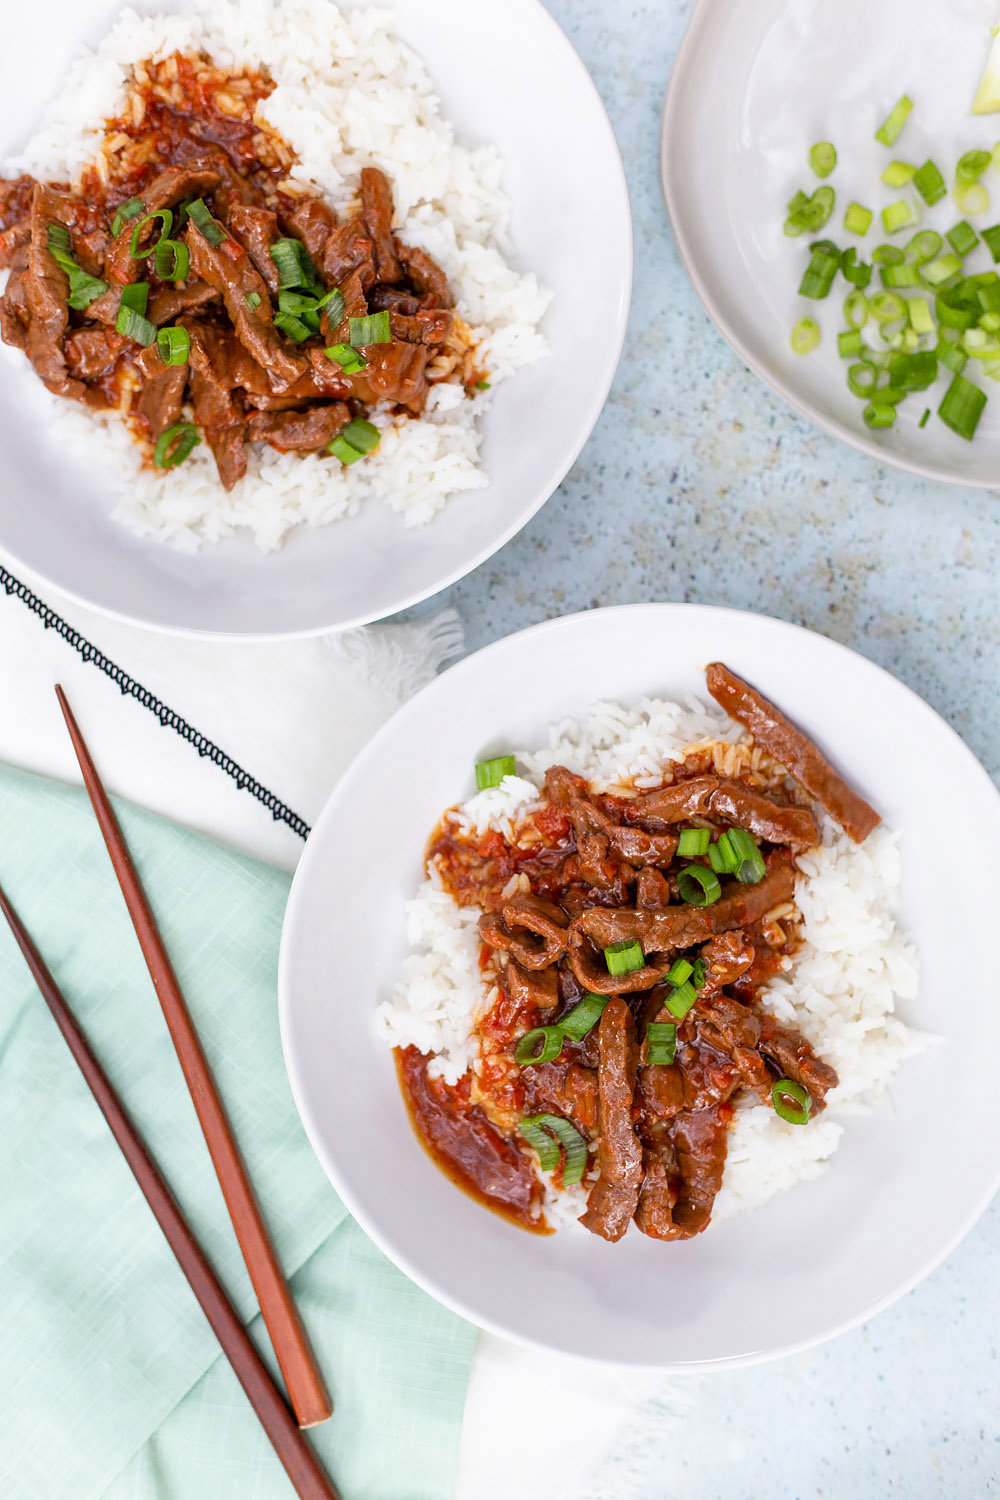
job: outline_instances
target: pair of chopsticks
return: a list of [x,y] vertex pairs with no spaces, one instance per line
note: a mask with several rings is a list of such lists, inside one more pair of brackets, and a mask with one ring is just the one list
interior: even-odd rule
[[0,907],[40,989],[169,1244],[301,1500],[337,1500],[337,1493],[299,1428],[318,1424],[330,1417],[332,1405],[263,1219],[203,1050],[112,807],[62,689],[55,688],[87,790],[148,967],[200,1123],[291,1402],[291,1410],[257,1352],[143,1140],[130,1119],[21,921],[0,889]]

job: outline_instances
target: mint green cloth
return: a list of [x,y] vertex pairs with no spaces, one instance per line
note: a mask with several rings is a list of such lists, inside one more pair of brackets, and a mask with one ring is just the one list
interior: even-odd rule
[[[287,1500],[293,1492],[4,926],[0,954],[0,1497],[17,1500]],[[443,1500],[451,1494],[473,1331],[398,1273],[347,1215],[311,1152],[295,1111],[282,1062],[276,1012],[276,960],[289,877],[134,808],[118,807],[119,815],[213,1068],[282,1260],[334,1397],[335,1415],[310,1436],[346,1500]],[[244,1319],[254,1317],[253,1294],[145,965],[86,797],[76,789],[0,767],[0,881],[28,927]],[[272,1369],[274,1364],[258,1313],[249,1327]]]

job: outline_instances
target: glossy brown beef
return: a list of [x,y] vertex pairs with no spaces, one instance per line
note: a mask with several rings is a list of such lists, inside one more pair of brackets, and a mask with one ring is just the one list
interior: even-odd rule
[[[779,1023],[759,1002],[762,987],[795,948],[795,929],[781,924],[794,908],[796,865],[792,851],[818,842],[817,821],[783,786],[766,789],[754,779],[721,778],[696,757],[661,788],[626,797],[599,794],[564,766],[547,771],[544,797],[513,844],[493,829],[477,841],[451,831],[447,820],[428,848],[428,861],[458,904],[480,908],[481,961],[495,977],[498,999],[478,1022],[481,1044],[475,1087],[483,1119],[524,1158],[517,1124],[527,1116],[550,1113],[571,1122],[591,1145],[584,1226],[610,1242],[622,1238],[633,1219],[641,1232],[665,1242],[692,1237],[707,1227],[723,1173],[735,1098],[747,1092],[771,1104],[773,1084],[782,1077],[804,1088],[815,1116],[838,1077],[799,1031]],[[703,908],[681,902],[676,875],[686,863],[709,864],[707,856],[677,858],[679,835],[692,821],[714,840],[727,828],[742,828],[758,840],[766,870],[755,884],[722,874],[718,898]],[[607,997],[597,1026],[579,1042],[565,1037],[558,1057],[522,1067],[512,1056],[518,1040],[535,1027],[556,1025],[587,994]],[[694,1004],[678,1017],[669,1006],[676,993],[665,975],[680,957],[693,965]],[[649,1022],[674,1027],[674,1062],[649,1062],[645,1038]],[[611,974],[604,949],[628,941],[641,945],[643,965],[624,974]],[[452,1150],[439,1131],[436,1152]]]
[[[456,324],[446,278],[426,253],[402,244],[393,232],[392,185],[377,167],[364,168],[359,185],[359,210],[344,223],[318,197],[290,194],[286,160],[276,165],[255,123],[252,105],[274,86],[262,73],[246,79],[247,108],[236,114],[224,100],[226,78],[202,61],[179,56],[146,66],[147,80],[132,87],[141,108],[107,124],[116,141],[110,181],[89,172],[77,193],[26,177],[0,182],[0,266],[12,269],[0,306],[0,339],[24,352],[52,392],[99,407],[122,407],[137,437],[153,441],[189,407],[228,490],[241,480],[252,444],[267,443],[281,452],[324,453],[351,418],[364,418],[375,403],[391,403],[400,413],[421,414],[428,398],[432,363],[451,341]],[[300,241],[315,272],[313,295],[341,290],[345,314],[332,326],[326,308],[319,331],[279,326],[280,275],[271,250],[278,237]],[[122,291],[141,280],[149,285],[146,316],[154,328],[182,325],[193,342],[190,364],[167,373],[134,339],[116,334],[117,346],[101,340],[119,321]],[[150,254],[163,226],[129,219],[113,234],[114,211],[135,196],[147,214],[163,209],[174,213],[171,237],[183,241],[191,256],[185,282],[161,281]],[[325,349],[351,341],[350,318],[388,311],[391,340],[360,350],[363,367],[349,376]],[[53,224],[68,232],[76,264],[107,287],[84,306],[69,307],[70,278],[48,248]],[[209,209],[208,237],[185,210],[192,199],[201,199]],[[219,342],[239,345],[239,356],[208,359],[203,351]],[[481,372],[464,373],[471,386]]]

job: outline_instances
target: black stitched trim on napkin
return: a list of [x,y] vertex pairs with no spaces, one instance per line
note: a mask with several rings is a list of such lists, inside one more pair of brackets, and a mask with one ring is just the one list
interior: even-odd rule
[[123,695],[130,696],[155,715],[163,727],[171,728],[194,748],[202,758],[207,758],[234,781],[238,788],[247,792],[270,811],[274,820],[283,822],[305,840],[311,831],[308,824],[221,749],[112,661],[5,568],[0,564],[0,583],[7,595],[16,597],[39,618],[45,629],[53,629],[86,662],[95,666],[116,684]]

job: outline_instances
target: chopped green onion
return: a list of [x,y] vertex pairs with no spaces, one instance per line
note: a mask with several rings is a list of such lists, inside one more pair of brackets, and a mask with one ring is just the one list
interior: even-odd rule
[[144,316],[146,311],[149,295],[149,284],[144,282],[138,282],[125,286],[122,290],[119,309],[116,319],[115,328],[117,332],[146,347],[155,341],[157,334],[156,326]]
[[963,331],[975,325],[979,312],[978,305],[973,305],[965,299],[955,296],[954,291],[946,291],[939,294],[936,300],[936,314],[941,325],[952,330]]
[[816,300],[820,300],[828,296],[840,265],[840,252],[834,247],[829,247],[826,242],[821,242],[812,248],[810,262],[803,276],[799,289],[800,295]]
[[349,342],[353,348],[362,348],[373,345],[391,342],[390,313],[386,310],[362,317],[349,319]]
[[737,861],[728,833],[723,833],[716,842],[710,845],[708,853],[711,867],[716,874],[732,873],[736,869]]
[[796,236],[807,230],[814,231],[822,228],[828,221],[835,205],[835,194],[833,188],[821,185],[809,198],[800,193],[789,204],[789,216],[785,222],[784,231],[786,235]]
[[926,408],[918,425],[922,430],[927,424],[931,415],[931,408]]
[[933,230],[921,230],[908,243],[905,249],[905,260],[909,263],[919,267],[932,260],[941,252],[943,241],[941,235]]
[[[972,113],[977,114],[986,114],[1000,109],[1000,34],[994,39],[984,72],[972,106]],[[994,161],[998,160],[994,153]]]
[[190,219],[196,226],[208,243],[214,247],[222,243],[228,236],[223,227],[215,220],[203,199],[197,198],[186,204],[186,211]]
[[952,253],[946,253],[923,266],[921,273],[924,280],[933,286],[939,286],[962,270],[961,262],[958,256]]
[[145,212],[144,205],[139,197],[133,197],[118,208],[112,220],[111,231],[114,238],[118,237],[127,222],[131,221]]
[[932,351],[925,351],[893,356],[888,367],[891,384],[900,386],[908,392],[927,389],[936,380],[938,372],[936,354]]
[[690,982],[686,982],[672,991],[665,1003],[665,1008],[678,1020],[683,1020],[697,1000],[697,991]]
[[738,861],[735,871],[736,877],[741,883],[758,883],[766,873],[766,865],[757,844],[750,834],[743,829],[735,828],[729,831],[730,842]]
[[[379,429],[373,424],[365,420],[357,418],[350,421],[342,431],[341,436],[355,448],[365,454],[373,452],[379,445],[381,437]],[[513,756],[507,758],[513,761]]]
[[68,273],[70,289],[66,304],[72,309],[83,310],[110,288],[108,283],[90,275],[78,267]]
[[791,346],[794,353],[798,355],[804,355],[810,353],[820,344],[821,334],[818,323],[811,317],[806,316],[798,319],[793,327],[791,335]]
[[154,265],[157,276],[164,281],[183,281],[187,278],[190,266],[190,254],[188,246],[181,240],[161,238],[154,248]]
[[677,988],[685,983],[694,974],[694,965],[685,959],[676,959],[666,974],[666,982]]
[[872,261],[877,264],[901,264],[905,258],[904,251],[897,246],[884,244],[877,247],[872,253]]
[[679,836],[676,853],[681,857],[693,857],[706,854],[711,840],[711,835],[708,829],[698,828],[682,830]]
[[981,238],[987,246],[995,263],[1000,261],[1000,224],[981,231]]
[[691,982],[696,991],[700,991],[705,986],[707,975],[707,965],[704,958],[700,957],[695,961]]
[[691,905],[698,907],[706,907],[718,900],[721,894],[721,886],[715,872],[700,865],[689,865],[680,871],[677,877],[677,887],[682,900]]
[[837,153],[835,147],[830,142],[820,142],[811,147],[808,154],[809,163],[816,175],[822,178],[828,177],[837,165]]
[[181,366],[188,362],[190,351],[190,337],[186,329],[174,326],[161,328],[156,335],[156,343],[163,363],[168,366]]
[[812,1101],[806,1089],[796,1082],[783,1078],[773,1084],[771,1095],[774,1111],[786,1122],[797,1125],[805,1124],[811,1115]]
[[676,1024],[662,1022],[648,1022],[646,1028],[646,1064],[653,1066],[668,1066],[674,1063],[676,1054]]
[[857,250],[853,246],[845,250],[841,258],[841,272],[846,280],[853,286],[859,289],[863,289],[867,287],[871,279],[872,273],[872,266],[866,263],[857,261]]
[[324,350],[327,357],[341,366],[346,374],[355,374],[367,366],[363,355],[346,343],[339,343]]
[[145,250],[139,250],[139,244],[143,229],[159,220],[162,226],[159,238],[161,241],[169,237],[173,222],[173,213],[171,209],[163,208],[152,212],[141,219],[133,227],[130,244],[130,255],[133,260],[145,258],[154,252],[155,246],[152,242]]
[[979,320],[979,326],[985,330],[992,333],[1000,333],[1000,312],[989,312],[982,314]]
[[53,222],[48,224],[47,231],[47,245],[49,250],[54,256],[61,255],[69,258],[72,263],[72,245],[70,232],[68,228],[60,223]]
[[861,291],[856,291],[851,293],[845,298],[844,307],[845,318],[852,329],[862,329],[868,320],[869,311],[867,299]]
[[961,374],[968,361],[968,355],[960,346],[943,337],[939,341],[935,352],[940,363],[945,365],[953,374]]
[[338,287],[334,287],[316,301],[316,312],[326,310],[330,328],[336,328],[343,319],[345,306],[343,295]]
[[897,102],[884,122],[875,133],[875,139],[886,146],[892,146],[899,135],[907,119],[913,108],[913,102],[904,94]]
[[969,254],[979,242],[979,237],[969,224],[963,220],[947,231],[946,236],[956,254],[963,257]]
[[988,314],[1000,311],[1000,284],[981,286],[976,295],[983,312]]
[[856,329],[838,334],[838,347],[840,356],[844,358],[858,356],[864,348],[861,332]]
[[893,160],[882,174],[882,180],[889,186],[894,188],[903,186],[914,177],[916,169],[913,165],[903,162]]
[[956,188],[955,200],[963,214],[970,215],[985,213],[989,207],[990,203],[989,195],[985,188],[978,182],[973,182]]
[[365,456],[361,451],[355,448],[339,434],[327,446],[326,451],[338,459],[346,466],[358,461]]
[[303,342],[312,336],[314,330],[310,329],[301,319],[289,313],[280,311],[274,315],[274,326],[278,328],[285,333],[297,343]]
[[852,394],[859,398],[866,399],[874,389],[878,379],[878,369],[868,360],[864,360],[850,367],[847,376],[847,383]]
[[863,410],[862,415],[866,426],[873,429],[889,428],[894,425],[896,418],[895,406],[879,403],[869,403]]
[[935,322],[926,298],[918,297],[909,300],[907,307],[911,328],[920,336],[933,334],[935,330]]
[[554,1060],[561,1054],[564,1037],[563,1032],[559,1026],[546,1026],[533,1029],[522,1036],[515,1045],[514,1052],[515,1061],[523,1067]]
[[314,286],[317,280],[314,266],[303,242],[293,238],[278,238],[270,247],[270,254],[279,274],[279,288],[284,289],[299,287],[309,288]]
[[642,969],[645,961],[640,941],[632,939],[619,941],[604,948],[604,955],[608,971],[612,976],[620,977]]
[[488,391],[491,387],[491,383],[486,380],[480,380],[475,383],[475,388],[480,391]]
[[963,154],[956,167],[956,182],[960,185],[965,185],[977,182],[990,165],[992,160],[991,153],[985,150],[973,149]]
[[887,233],[896,233],[919,222],[920,214],[917,205],[901,199],[883,209],[881,215],[884,227]]
[[972,357],[976,359],[995,359],[1000,353],[1000,338],[982,329],[973,328],[966,331],[962,340],[965,351]]
[[869,313],[878,323],[884,323],[895,319],[904,317],[906,312],[906,305],[902,298],[892,292],[880,291],[872,295],[868,300]]
[[170,427],[160,436],[154,451],[154,465],[163,468],[172,468],[180,465],[201,441],[196,427],[192,424],[182,422]]
[[938,413],[942,421],[960,436],[971,441],[979,422],[987,399],[984,393],[961,374],[956,373],[938,409]]
[[867,234],[873,218],[873,214],[871,210],[855,202],[851,202],[845,212],[844,223],[845,230],[863,237]]
[[319,333],[320,323],[318,304],[315,298],[310,294],[282,288],[279,292],[279,311],[302,322],[310,332]]
[[518,1127],[519,1132],[537,1153],[542,1170],[552,1172],[560,1161],[560,1144],[564,1149],[563,1186],[573,1186],[582,1180],[588,1161],[588,1145],[586,1140],[567,1119],[550,1114],[543,1114],[523,1120]]
[[261,296],[257,291],[253,291],[246,295],[244,299],[247,306],[252,310],[254,310],[261,305]]
[[916,265],[903,264],[886,266],[880,269],[880,278],[884,287],[909,289],[918,287],[921,283],[920,273]]
[[508,754],[475,764],[475,777],[477,790],[482,791],[499,786],[506,777],[516,775],[516,761],[514,756]]
[[557,1023],[558,1028],[572,1041],[577,1043],[581,1042],[597,1023],[610,997],[589,993]]
[[947,188],[943,177],[933,160],[928,159],[914,174],[913,182],[928,206],[932,206],[946,195]]

